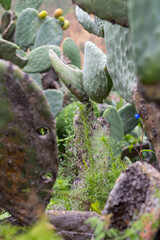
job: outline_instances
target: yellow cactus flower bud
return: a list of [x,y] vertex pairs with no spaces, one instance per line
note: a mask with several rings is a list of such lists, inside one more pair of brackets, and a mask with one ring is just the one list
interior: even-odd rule
[[42,10],[44,11],[41,11],[38,15],[40,19],[42,19],[47,18],[45,17],[49,14],[48,13],[46,10]]
[[68,29],[68,28],[70,25],[70,21],[69,20],[65,20],[64,23],[63,27],[61,28],[64,30]]
[[61,16],[62,16],[63,12],[64,11],[60,8],[56,9],[54,13],[54,17],[57,18]]

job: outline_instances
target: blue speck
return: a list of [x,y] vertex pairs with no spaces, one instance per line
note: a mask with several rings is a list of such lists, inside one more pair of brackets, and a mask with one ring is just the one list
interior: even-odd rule
[[140,117],[140,115],[139,114],[135,114],[135,119],[139,119]]

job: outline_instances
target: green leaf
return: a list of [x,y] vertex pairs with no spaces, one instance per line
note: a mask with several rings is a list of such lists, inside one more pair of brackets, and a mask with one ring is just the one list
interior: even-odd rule
[[133,144],[132,143],[129,147],[129,151],[131,154],[131,152],[133,148]]
[[100,204],[99,201],[97,201],[91,204],[91,206],[92,210],[100,214],[101,214],[100,208]]
[[150,152],[155,153],[155,151],[148,149],[145,149],[141,150],[141,154],[143,152]]

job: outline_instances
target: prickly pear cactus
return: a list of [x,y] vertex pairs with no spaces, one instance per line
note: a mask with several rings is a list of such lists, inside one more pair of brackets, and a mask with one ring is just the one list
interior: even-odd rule
[[102,19],[109,21],[112,23],[116,23],[123,26],[128,27],[127,8],[127,0],[115,0],[117,1],[109,0],[72,0],[72,2],[76,4],[89,13],[91,13],[97,16]]
[[61,50],[58,46],[52,45],[46,45],[37,48],[33,50],[27,55],[28,61],[27,65],[25,66],[23,70],[26,72],[31,73],[35,73],[39,72],[41,73],[45,72],[51,68],[51,62],[48,55],[48,51],[51,49],[55,51],[60,58],[61,54]]
[[154,83],[160,81],[159,74],[160,76],[160,68],[159,64],[160,60],[160,17],[159,11],[160,7],[160,1],[156,0],[157,1],[150,1],[146,0],[144,1],[134,1],[130,0],[129,3],[130,9],[129,7],[129,12],[132,37],[132,41],[134,52],[136,65],[137,69],[137,73],[142,82],[147,83]]
[[27,8],[33,8],[38,9],[42,3],[43,0],[18,0],[16,7],[16,13],[20,13],[22,11]]
[[91,33],[96,35],[100,37],[104,37],[104,29],[103,31],[104,23],[107,22],[101,19],[96,16],[94,16],[94,19],[86,12],[81,9],[77,5],[75,10],[77,18],[79,22],[83,27],[86,30]]
[[3,8],[7,10],[9,10],[11,6],[11,0],[0,0],[0,2]]
[[61,111],[63,103],[63,95],[62,91],[54,89],[49,89],[42,92],[45,94],[45,95],[50,106],[51,114],[52,112],[52,117],[55,118],[60,111]]
[[80,52],[78,47],[74,41],[73,39],[69,38],[65,38],[63,42],[63,52],[68,58],[71,62],[71,64],[77,66],[79,68],[81,68],[81,63]]
[[[0,59],[0,144],[0,203],[1,207],[6,209],[10,214],[24,224],[30,224],[37,220],[43,212],[50,198],[50,194],[48,190],[52,190],[52,187],[56,178],[58,167],[57,148],[54,124],[54,122],[45,97],[42,92],[28,75],[12,64]],[[46,177],[49,172],[50,178]]]
[[61,61],[58,57],[54,51],[50,50],[49,52],[49,56],[53,67],[55,71],[63,82],[67,87],[80,101],[84,101],[88,100],[88,96],[86,94],[84,90],[83,81],[83,75],[82,71],[78,69],[74,69],[68,66]]
[[63,34],[62,29],[60,25],[55,18],[47,17],[47,19],[43,22],[38,30],[34,43],[33,48],[36,48],[43,45],[55,45],[59,46],[62,40]]
[[18,17],[15,34],[15,42],[19,47],[23,48],[27,48],[34,40],[37,31],[39,26],[39,22],[38,11],[32,8],[28,8],[24,10],[23,10]]
[[84,89],[88,96],[93,100],[98,103],[102,103],[104,99],[108,96],[111,90],[113,84],[111,79],[107,71],[106,62],[106,55],[98,48],[93,43],[89,41],[85,43],[84,56],[83,78],[83,81]]
[[[131,223],[140,218],[143,214],[150,213],[151,215],[148,223],[144,220],[148,218],[143,218],[145,223],[144,227],[140,229],[141,235],[145,237],[141,239],[160,239],[158,238],[154,238],[158,230],[158,224],[156,224],[157,220],[159,221],[160,214],[159,207],[160,205],[159,198],[155,192],[160,189],[160,173],[153,167],[151,165],[144,162],[136,162],[127,168],[125,172],[121,174],[119,178],[118,178],[114,187],[110,194],[103,212],[104,215],[110,214],[112,215],[111,219],[110,226],[111,227],[121,230],[128,228],[128,224],[130,225]],[[146,226],[154,226],[153,228]]]
[[116,109],[116,108],[110,105],[104,112],[103,115],[110,124],[111,128],[111,137],[115,142],[113,144],[120,142],[124,140],[124,133],[122,121],[120,115]]
[[117,91],[127,102],[132,103],[133,103],[133,96],[132,98],[134,88],[137,86],[136,66],[133,57],[133,50],[131,44],[130,34],[129,29],[116,25],[112,25],[111,23],[106,23],[104,27],[105,33],[105,37],[107,52],[107,68],[110,75],[112,79],[114,86]]
[[0,58],[2,58],[2,59],[10,61],[22,68],[28,63],[28,59],[25,55],[21,56],[20,57],[20,52],[18,52],[20,49],[17,45],[1,38],[0,39]]
[[127,104],[125,105],[118,110],[120,111],[118,111],[121,117],[123,126],[124,134],[125,135],[129,133],[135,128],[138,123],[138,121],[135,117],[135,115],[137,112],[135,106],[130,104]]

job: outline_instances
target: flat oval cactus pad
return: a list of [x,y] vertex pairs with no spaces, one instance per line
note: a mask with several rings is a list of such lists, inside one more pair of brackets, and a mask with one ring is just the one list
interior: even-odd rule
[[54,122],[48,105],[45,97],[38,87],[28,75],[12,64],[3,60],[0,60],[0,207],[4,208],[14,217],[24,224],[30,224],[37,220],[44,210],[49,200],[51,191],[57,174],[58,169],[57,146],[55,133]]

